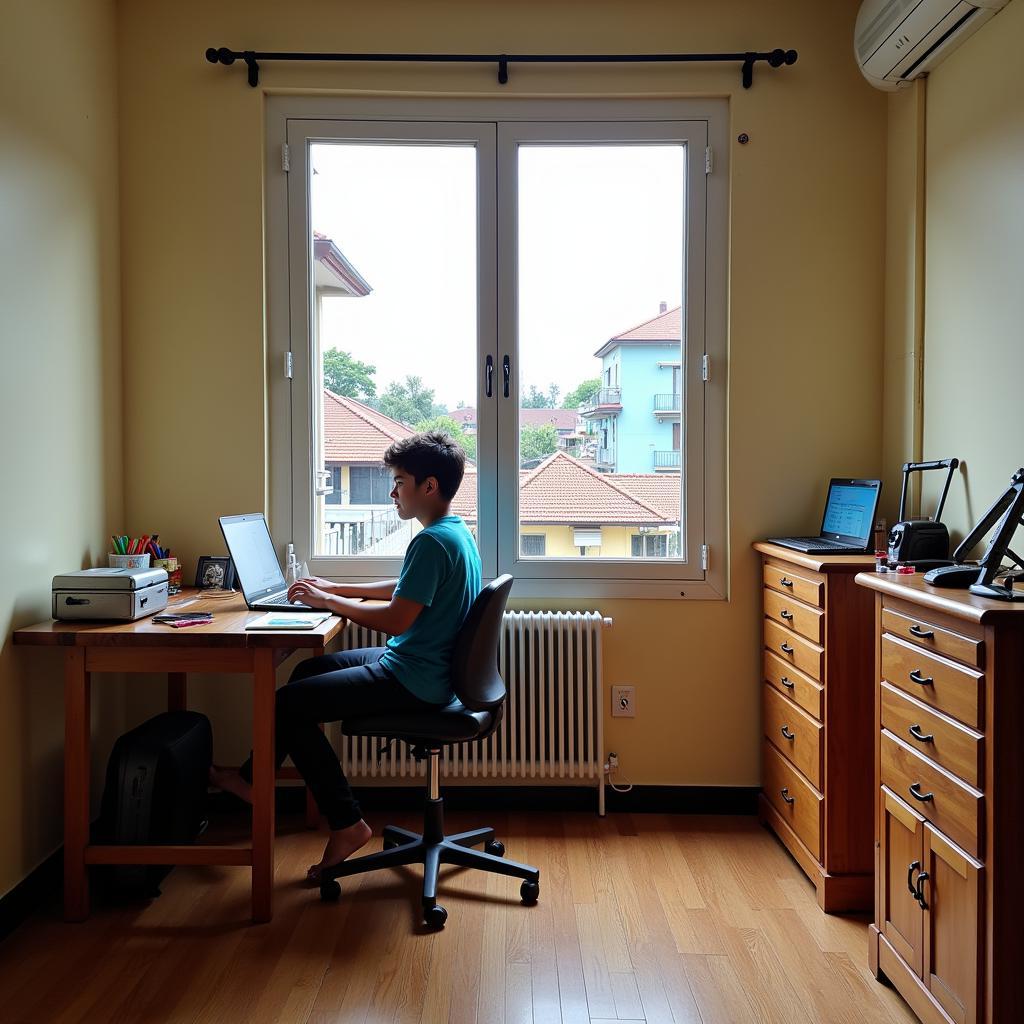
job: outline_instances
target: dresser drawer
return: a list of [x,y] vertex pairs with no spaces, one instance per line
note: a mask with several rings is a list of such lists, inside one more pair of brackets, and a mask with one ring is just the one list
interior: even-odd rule
[[763,742],[763,792],[773,807],[792,828],[817,861],[821,859],[820,839],[823,799],[775,749],[770,743]]
[[979,728],[982,723],[982,688],[984,676],[979,672],[927,653],[921,648],[896,639],[887,634],[882,636],[881,649],[882,673],[884,679],[917,699],[974,728]]
[[794,665],[816,680],[823,680],[823,649],[770,619],[764,619],[764,635],[765,647],[784,661]]
[[793,630],[817,644],[822,643],[824,612],[817,608],[808,606],[790,596],[778,593],[766,587],[763,593],[764,615]]
[[881,615],[882,627],[884,631],[907,640],[924,650],[946,656],[977,667],[982,667],[983,641],[962,635],[931,623],[924,619],[912,618],[884,606]]
[[881,725],[904,741],[908,746],[937,763],[975,788],[981,788],[983,739],[981,735],[928,708],[886,683],[881,683]]
[[979,856],[982,831],[982,796],[883,730],[881,737],[881,782],[898,795],[952,840],[973,856]]
[[790,595],[808,604],[820,607],[824,607],[824,577],[819,577],[811,571],[799,568],[795,574],[788,566],[777,563],[766,563],[763,567],[763,578],[764,586],[780,593]]
[[763,653],[763,665],[765,681],[784,693],[817,720],[823,720],[823,686],[804,674],[800,670],[766,649]]
[[821,736],[823,726],[800,709],[770,685],[764,685],[763,690],[763,720],[764,736],[817,788],[822,789],[822,747]]

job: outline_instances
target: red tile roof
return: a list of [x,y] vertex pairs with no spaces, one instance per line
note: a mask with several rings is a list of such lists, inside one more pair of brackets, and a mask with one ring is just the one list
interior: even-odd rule
[[337,395],[324,388],[324,457],[326,462],[361,463],[380,463],[386,450],[392,442],[414,434],[413,430],[362,403],[350,398]]
[[681,341],[681,306],[677,306],[649,320],[643,322],[611,338],[593,354],[598,357],[605,355],[619,343],[634,344],[663,344]]
[[665,511],[674,522],[679,522],[681,499],[681,484],[680,473],[627,474],[610,473],[605,475],[624,490],[651,505]]
[[461,424],[476,424],[476,408],[467,406],[448,411],[446,415]]

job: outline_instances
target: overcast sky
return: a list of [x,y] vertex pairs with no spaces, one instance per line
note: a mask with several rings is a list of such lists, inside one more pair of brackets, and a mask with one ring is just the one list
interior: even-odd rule
[[[374,290],[368,297],[325,299],[322,345],[341,349],[377,367],[378,391],[410,374],[421,376],[443,405],[476,404],[476,223],[475,151],[471,147],[326,143],[313,146],[312,227],[330,237]],[[608,338],[658,314],[660,300],[672,307],[681,303],[684,154],[681,146],[521,146],[519,158],[519,304],[520,370],[523,386],[557,384],[563,395],[585,379],[600,374],[600,362],[592,355]]]

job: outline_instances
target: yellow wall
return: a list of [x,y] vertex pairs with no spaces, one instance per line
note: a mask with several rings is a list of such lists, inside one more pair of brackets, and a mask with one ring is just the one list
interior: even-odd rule
[[[57,653],[12,648],[11,630],[49,617],[51,576],[100,561],[122,516],[121,383],[118,243],[115,18],[112,0],[37,0],[6,7],[0,38],[0,311],[3,369],[0,373],[0,472],[0,635],[0,896],[7,892],[62,842],[61,812],[63,729],[61,659]],[[121,687],[116,683],[98,689],[93,705],[99,768],[123,720]]]
[[967,461],[962,483],[953,483],[946,518],[958,540],[1006,487],[1013,472],[1024,465],[1024,424],[1021,389],[1024,378],[1024,193],[1024,84],[1019,76],[1020,44],[1024,37],[1024,2],[1011,3],[938,67],[928,80],[924,395],[924,448],[926,457],[956,456]]
[[[341,3],[322,0],[137,2],[120,7],[120,90],[126,407],[127,529],[160,529],[187,559],[219,547],[218,514],[267,507],[262,191],[263,93],[246,87],[243,70],[209,66],[202,57],[208,45],[288,50],[596,52],[739,49],[783,45],[800,51],[799,64],[775,73],[759,66],[752,90],[741,90],[735,66],[514,68],[502,95],[651,93],[729,96],[732,139],[746,131],[751,143],[732,146],[728,458],[731,560],[731,602],[557,601],[563,607],[599,606],[616,621],[607,638],[607,681],[637,683],[641,715],[634,721],[608,720],[608,747],[619,752],[624,776],[641,783],[752,785],[758,784],[760,590],[751,541],[774,532],[814,528],[830,474],[873,475],[880,470],[886,99],[862,80],[851,56],[856,2],[763,4],[760,0],[595,2],[556,0]],[[492,68],[266,64],[262,88],[325,91],[351,89],[499,93]],[[172,378],[185,432],[195,434],[194,415],[208,443],[184,454],[165,423],[147,416],[144,387],[161,369]],[[247,743],[248,702],[239,700],[215,710],[219,757],[238,752]],[[823,359],[836,370],[824,379],[809,367]]]

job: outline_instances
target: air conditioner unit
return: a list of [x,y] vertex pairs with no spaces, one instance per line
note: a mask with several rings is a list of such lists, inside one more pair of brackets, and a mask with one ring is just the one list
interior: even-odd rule
[[855,54],[862,73],[871,84],[884,90],[896,90],[932,69],[950,52],[1007,4],[1010,0],[865,0],[858,13],[855,30]]

